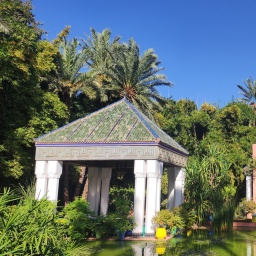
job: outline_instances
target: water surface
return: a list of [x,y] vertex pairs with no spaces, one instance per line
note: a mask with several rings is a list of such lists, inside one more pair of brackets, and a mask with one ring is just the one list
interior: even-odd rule
[[190,231],[169,240],[155,241],[140,241],[136,242],[130,241],[92,241],[87,243],[88,247],[92,248],[95,252],[90,254],[93,256],[153,256],[161,255],[165,256],[169,255],[176,256],[198,256],[202,255],[207,256],[251,256],[256,255],[256,230],[235,230],[228,234],[214,234],[212,231],[198,230],[192,232]]

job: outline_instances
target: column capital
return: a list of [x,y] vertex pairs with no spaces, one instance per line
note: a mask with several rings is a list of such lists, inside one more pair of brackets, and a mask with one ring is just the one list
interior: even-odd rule
[[146,161],[144,160],[134,160],[134,173],[142,173],[146,172]]
[[146,178],[146,173],[141,173],[137,172],[139,173],[135,173],[135,178]]
[[100,176],[100,171],[98,167],[88,167],[88,177],[89,179],[96,178],[99,176]]
[[46,178],[47,176],[47,161],[36,161],[35,172],[36,177],[39,178]]
[[109,182],[110,180],[110,178],[108,177],[103,177],[101,178],[102,182]]
[[63,162],[61,161],[48,161],[48,166],[47,170],[48,178],[55,178],[59,179],[61,174],[62,174],[62,168]]
[[112,172],[112,168],[101,168],[101,178],[104,179],[105,178],[110,179],[111,177]]
[[158,173],[148,172],[147,174],[147,178],[158,178],[159,176],[159,174]]
[[160,178],[162,177],[163,169],[163,162],[156,160],[147,160],[147,177],[150,178]]

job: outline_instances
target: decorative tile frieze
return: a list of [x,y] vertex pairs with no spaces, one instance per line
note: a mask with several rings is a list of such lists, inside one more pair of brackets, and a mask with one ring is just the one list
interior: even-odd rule
[[187,157],[177,153],[176,152],[172,152],[164,148],[160,147],[159,148],[159,158],[157,158],[163,162],[167,163],[171,163],[178,166],[185,167],[187,163]]
[[49,147],[36,147],[36,160],[120,160],[124,160],[129,159],[127,160],[142,159],[156,159],[158,156],[158,146],[149,146],[151,147],[145,146],[107,146],[99,147],[95,146],[89,147]]

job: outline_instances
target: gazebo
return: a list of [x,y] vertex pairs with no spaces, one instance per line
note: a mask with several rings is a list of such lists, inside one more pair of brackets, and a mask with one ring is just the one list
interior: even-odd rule
[[124,98],[110,105],[40,137],[35,140],[36,152],[35,158],[36,162],[35,172],[36,176],[36,200],[46,196],[49,200],[58,201],[59,179],[62,173],[62,167],[65,162],[77,162],[88,167],[88,178],[89,182],[88,195],[88,201],[92,210],[97,214],[100,209],[100,214],[107,215],[109,192],[109,188],[112,170],[117,163],[124,161],[133,168],[135,179],[134,206],[134,219],[136,226],[133,231],[133,235],[141,235],[143,231],[143,227],[145,224],[146,236],[154,235],[154,228],[152,225],[152,218],[160,208],[161,186],[161,180],[164,167],[168,172],[168,208],[171,209],[176,206],[180,205],[183,201],[184,183],[184,173],[183,169],[186,164],[188,156],[188,152],[163,131],[153,122],[130,103],[127,99]]

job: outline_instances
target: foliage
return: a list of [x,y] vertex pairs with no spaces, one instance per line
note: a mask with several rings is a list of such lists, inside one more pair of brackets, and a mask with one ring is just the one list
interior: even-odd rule
[[118,98],[124,96],[139,109],[154,121],[154,110],[162,108],[160,103],[164,103],[164,99],[158,92],[156,88],[159,86],[172,86],[171,82],[166,80],[166,76],[162,74],[157,74],[163,69],[159,67],[160,63],[157,56],[152,49],[147,50],[141,56],[139,47],[133,39],[130,39],[127,44],[123,44],[112,53],[114,63],[107,72],[107,76],[110,77],[109,85],[114,97]]
[[130,230],[132,230],[135,224],[133,220],[132,216],[130,216],[131,208],[129,202],[121,199],[114,201],[115,209],[114,213],[109,215],[109,217],[113,220],[114,220],[113,226],[114,226],[116,231],[119,233],[122,232],[120,233]]
[[94,218],[94,226],[92,230],[93,232],[96,236],[96,238],[101,238],[114,237],[116,234],[116,229],[115,225],[116,221],[111,215],[104,216],[106,215],[101,215]]
[[156,214],[152,219],[152,222],[158,227],[165,227],[169,229],[171,229],[174,227],[181,229],[182,229],[185,227],[185,223],[183,218],[178,210],[174,208],[172,211],[171,211],[167,209],[161,210],[158,212]]
[[235,202],[234,198],[231,198],[231,200],[223,204],[217,209],[215,207],[213,214],[213,220],[212,224],[215,231],[216,232],[231,231],[233,227],[233,222],[235,210]]
[[6,82],[14,86],[19,86],[22,84],[31,83],[35,78],[34,67],[37,49],[37,43],[42,33],[42,30],[38,28],[38,26],[31,11],[32,7],[30,2],[24,2],[20,0],[2,0],[0,3],[1,21],[2,19],[8,28],[9,32],[8,34],[0,37],[0,42],[1,46],[0,53],[0,62],[3,68],[0,71],[0,88],[3,88],[3,84]]
[[77,241],[81,241],[88,237],[90,233],[94,228],[95,223],[94,218],[94,213],[90,210],[88,202],[81,198],[82,197],[77,197],[74,201],[68,204],[59,215],[60,219],[58,221],[63,225],[65,234],[69,236],[72,240]]
[[[4,0],[0,2],[1,18],[9,29],[9,33],[0,36],[0,60],[1,64],[0,77],[0,115],[2,118],[0,120],[0,176],[2,181],[5,177],[5,183],[15,183],[18,178],[20,182],[25,182],[32,177],[34,162],[34,138],[59,126],[65,124],[67,117],[65,110],[57,98],[49,94],[43,92],[38,86],[42,77],[47,73],[52,71],[55,67],[51,60],[55,59],[56,53],[56,49],[49,47],[50,44],[39,40],[43,32],[38,26],[31,11],[32,7],[30,3],[19,0]],[[41,60],[45,57],[45,63]]]
[[119,204],[119,202],[124,201],[127,206],[128,213],[132,208],[133,210],[134,198],[134,188],[130,187],[126,188],[122,187],[112,186],[111,188],[110,186],[109,199],[109,210],[107,210],[111,213],[116,211],[116,204]]
[[[200,159],[191,159],[186,168],[186,179],[185,188],[187,192],[186,197],[187,202],[194,207],[197,215],[199,224],[206,218],[210,211],[213,211],[213,215],[216,216],[217,211],[219,216],[221,212],[224,214],[228,211],[233,209],[233,199],[236,193],[236,189],[232,180],[232,177],[229,173],[231,164],[227,156],[227,153],[224,148],[219,145],[208,145],[208,152]],[[229,214],[229,218],[234,219]],[[230,208],[225,208],[230,206]]]
[[243,198],[239,203],[236,208],[235,213],[235,218],[240,219],[238,218],[242,219],[246,218],[246,214],[250,212],[250,213],[254,213],[256,209],[256,203],[254,201],[250,200],[246,200],[246,198]]
[[173,210],[175,213],[183,218],[185,225],[186,228],[190,228],[191,227],[195,224],[196,224],[197,220],[197,216],[195,211],[193,207],[187,203],[183,203],[178,207],[174,208]]
[[255,102],[256,100],[256,81],[251,78],[248,78],[244,83],[245,86],[237,85],[237,87],[241,90],[240,93],[242,94],[243,98],[241,100],[248,103]]
[[[243,167],[250,164],[252,149],[252,144],[255,143],[256,134],[255,125],[255,113],[251,107],[241,102],[232,102],[223,108],[219,108],[205,103],[200,107],[199,112],[188,100],[184,100],[176,102],[171,100],[166,103],[164,111],[158,114],[158,119],[163,129],[173,138],[188,150],[190,154],[189,160],[186,169],[185,194],[185,199],[191,209],[194,208],[198,219],[196,223],[201,224],[207,219],[210,209],[216,206],[216,210],[224,205],[229,206],[231,211],[239,199],[244,196],[245,191],[244,174]],[[231,216],[226,209],[223,213]],[[218,202],[213,207],[213,201]]]
[[141,55],[139,47],[135,41],[131,39],[126,43],[119,43],[120,37],[115,37],[112,43],[110,41],[111,31],[108,29],[102,31],[102,33],[98,33],[93,29],[91,29],[91,37],[87,36],[87,40],[83,40],[83,48],[88,58],[87,62],[88,68],[88,75],[90,78],[90,84],[94,84],[94,89],[99,99],[104,102],[111,102],[115,101],[121,97],[125,97],[148,116],[154,119],[154,111],[160,108],[161,104],[158,102],[164,103],[164,98],[160,96],[160,95],[156,89],[157,86],[171,86],[172,84],[166,80],[166,77],[162,74],[157,73],[163,69],[159,67],[160,63],[156,54],[150,49],[145,52]]
[[[38,201],[24,195],[20,197],[14,196],[14,191],[4,190],[3,194],[0,195],[0,254],[3,255],[8,255],[12,254],[17,255],[77,255],[73,253],[78,250],[78,246],[63,236],[62,227],[56,223],[55,204],[45,199]],[[89,252],[87,248],[83,248],[84,255],[89,255]]]

